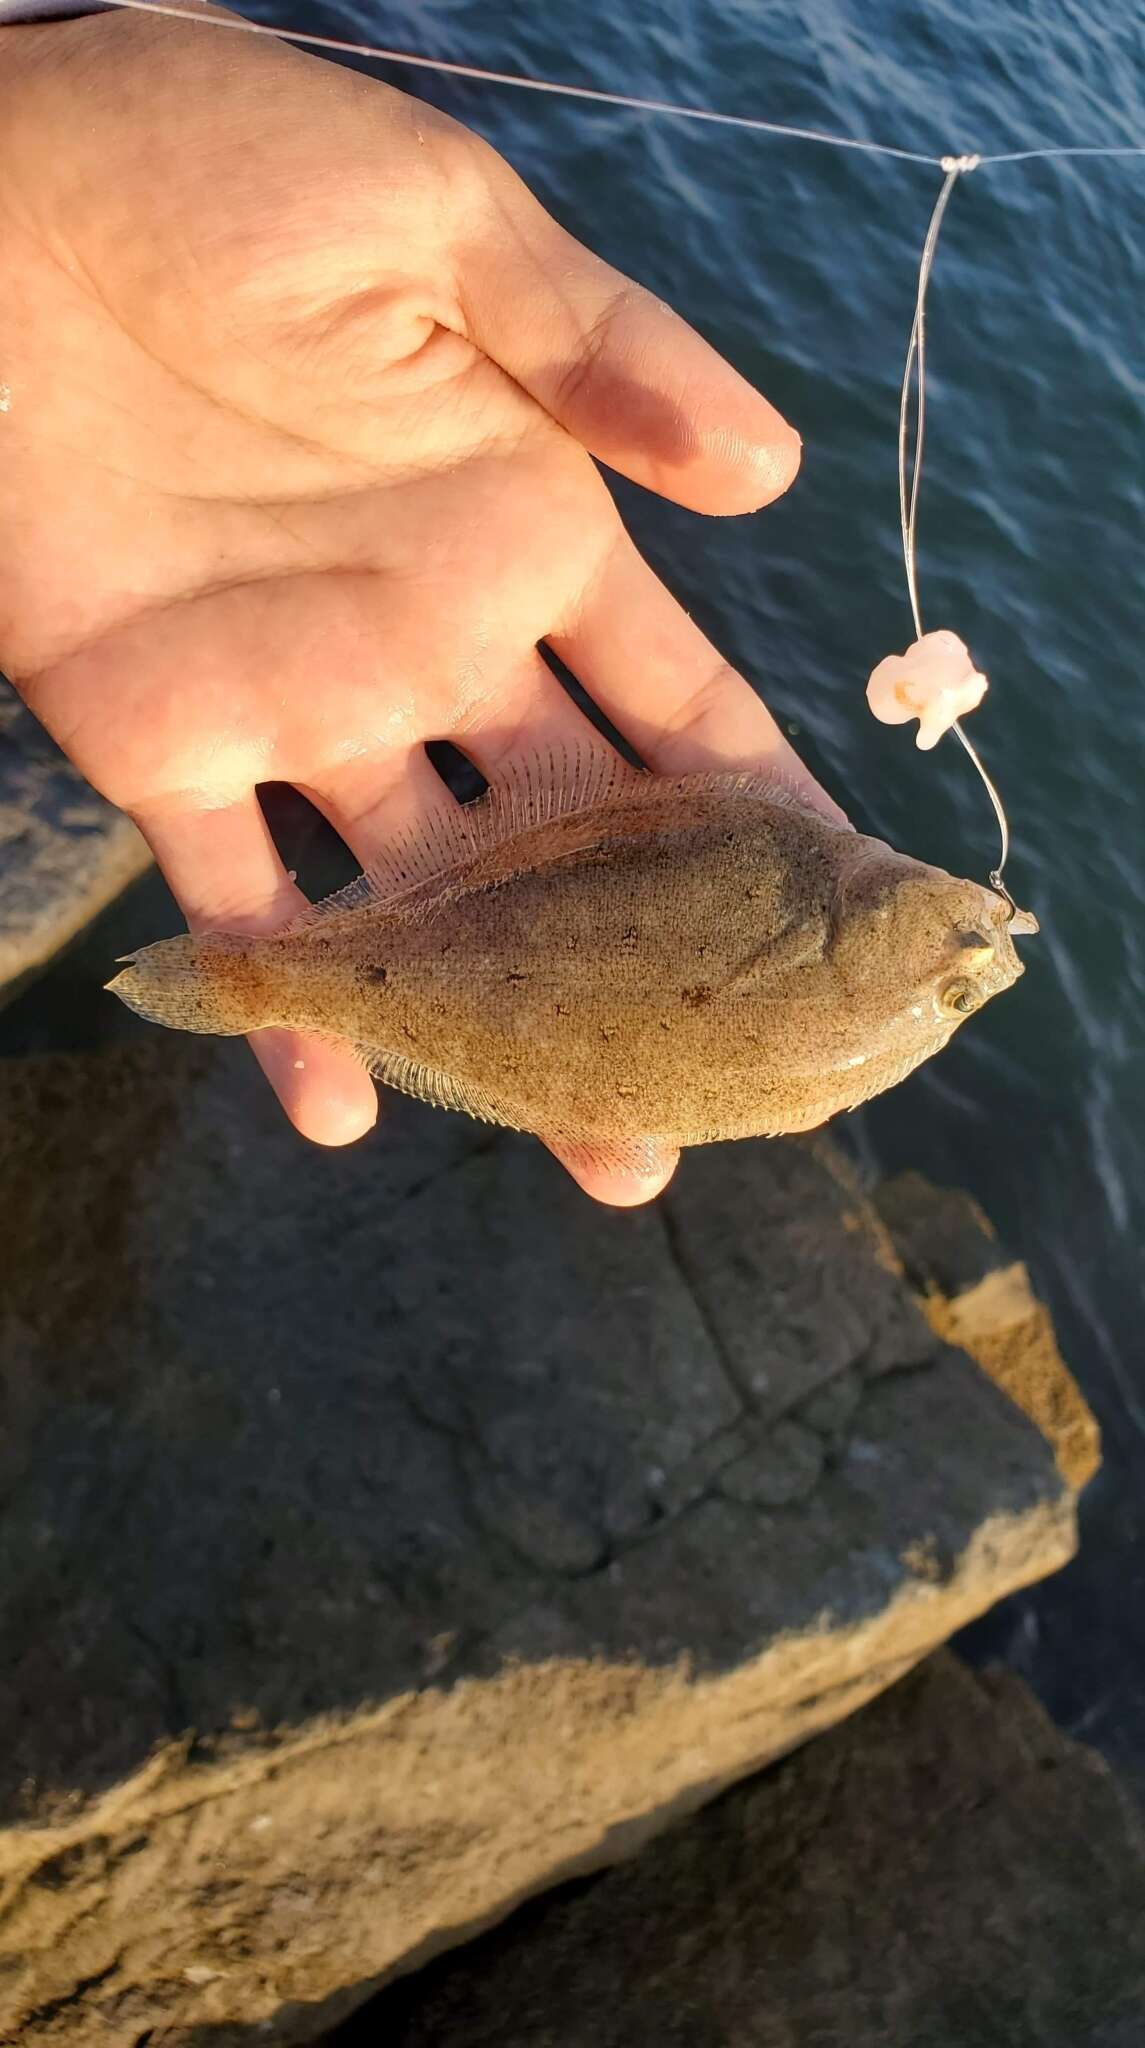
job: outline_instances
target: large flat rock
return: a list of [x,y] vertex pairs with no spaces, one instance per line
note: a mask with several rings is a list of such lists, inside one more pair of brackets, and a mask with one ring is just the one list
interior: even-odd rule
[[100,797],[73,767],[5,680],[0,676],[0,996],[43,965],[150,863],[150,853],[132,822]]
[[1058,1733],[1017,1678],[973,1674],[945,1651],[819,1743],[751,1781],[588,1888],[553,1898],[381,1998],[338,2034],[338,2048],[644,2048],[1036,2048],[1138,2048],[1145,2035],[1145,1821],[1098,1757]]
[[1059,1566],[1074,1546],[1074,1497],[1042,1435],[966,1356],[931,1330],[890,1257],[885,1233],[826,1145],[743,1145],[692,1154],[664,1202],[627,1214],[592,1207],[535,1144],[392,1103],[376,1136],[345,1154],[308,1149],[281,1119],[245,1051],[156,1034],[103,1056],[0,1065],[0,1351],[7,1381],[0,1528],[0,2023],[25,2042],[202,2048],[307,2042],[394,1973],[502,1916],[531,1892],[621,1857],[666,1823],[853,1710],[1004,1593]]

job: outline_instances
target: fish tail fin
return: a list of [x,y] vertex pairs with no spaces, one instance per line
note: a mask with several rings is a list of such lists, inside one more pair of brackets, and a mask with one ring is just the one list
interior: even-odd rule
[[131,1009],[150,1021],[185,1031],[225,1035],[241,1034],[269,1024],[266,977],[257,967],[253,942],[228,934],[213,934],[198,938],[189,934],[155,943],[126,958],[121,972],[105,986]]

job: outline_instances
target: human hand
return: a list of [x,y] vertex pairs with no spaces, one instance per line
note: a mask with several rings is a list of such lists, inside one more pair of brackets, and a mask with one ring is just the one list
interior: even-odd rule
[[[633,549],[591,456],[701,513],[743,513],[781,494],[799,466],[794,430],[674,314],[569,238],[487,145],[421,103],[278,43],[127,13],[0,32],[0,276],[0,374],[11,392],[0,422],[0,664],[90,781],[138,822],[193,929],[274,930],[303,901],[276,854],[256,796],[259,782],[292,782],[328,817],[362,864],[448,798],[423,746],[451,739],[493,783],[534,751],[603,745],[536,651],[547,642],[650,767],[663,773],[778,763],[836,816],[753,692],[722,660]],[[374,1085],[349,1052],[289,1031],[255,1033],[254,1050],[299,1131],[324,1144],[353,1140],[375,1121]],[[666,1153],[626,1180],[585,1156],[565,1161],[591,1194],[625,1203],[657,1192],[676,1162]]]

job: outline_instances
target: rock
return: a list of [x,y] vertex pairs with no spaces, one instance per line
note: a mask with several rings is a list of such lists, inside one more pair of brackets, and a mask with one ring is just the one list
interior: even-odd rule
[[910,1283],[922,1294],[937,1293],[952,1297],[971,1289],[989,1273],[1010,1263],[987,1216],[967,1192],[933,1186],[919,1173],[908,1170],[880,1184],[873,1195],[874,1206],[886,1226]]
[[1097,1756],[1058,1733],[1017,1678],[973,1674],[944,1651],[818,1743],[749,1781],[606,1877],[528,1909],[495,1933],[383,1995],[337,2035],[337,2047],[569,2048],[798,2048],[1137,2048],[1145,2027],[1145,1822]]
[[1062,1476],[1079,1491],[1097,1471],[1100,1461],[1100,1433],[1096,1421],[1061,1358],[1049,1312],[1034,1294],[1025,1265],[1008,1261],[987,1218],[969,1196],[960,1191],[933,1188],[915,1173],[906,1173],[881,1186],[874,1198],[932,1329],[943,1340],[967,1350],[1052,1443]]
[[98,796],[71,765],[8,684],[0,677],[0,998],[27,975],[41,967],[150,863],[149,851],[132,822]]
[[621,1857],[670,1821],[856,1708],[1001,1595],[1058,1567],[1075,1546],[1074,1500],[1039,1433],[973,1364],[928,1328],[894,1269],[884,1231],[827,1146],[747,1144],[692,1154],[664,1202],[633,1213],[594,1208],[534,1143],[389,1100],[379,1133],[344,1154],[309,1148],[284,1123],[245,1050],[154,1032],[102,1056],[0,1062],[0,1352],[7,1376],[0,1529],[0,2020],[22,2043],[211,2048],[311,2041],[386,1978],[504,1915],[532,1892]]

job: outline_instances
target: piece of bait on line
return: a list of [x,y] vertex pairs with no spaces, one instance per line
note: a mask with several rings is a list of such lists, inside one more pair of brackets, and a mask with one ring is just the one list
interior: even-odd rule
[[918,717],[917,747],[929,751],[955,722],[980,704],[988,686],[986,675],[976,670],[965,643],[955,633],[943,629],[924,634],[900,655],[888,656],[875,667],[867,685],[867,698],[871,711],[882,723],[899,724]]

